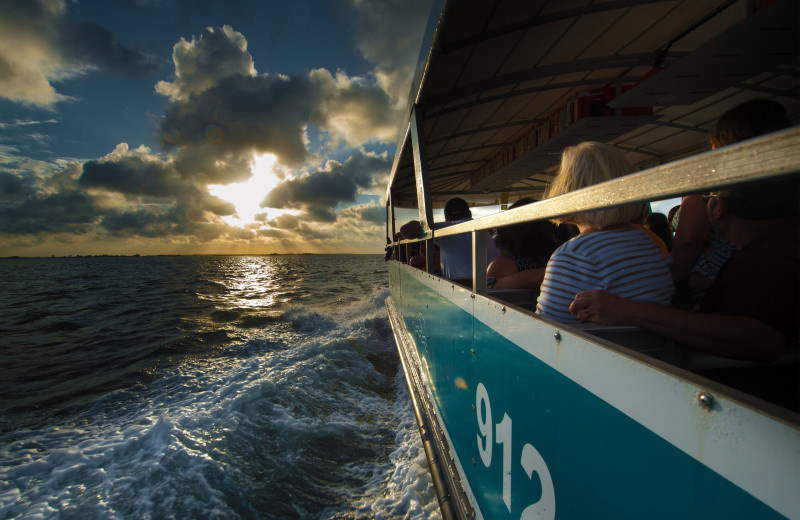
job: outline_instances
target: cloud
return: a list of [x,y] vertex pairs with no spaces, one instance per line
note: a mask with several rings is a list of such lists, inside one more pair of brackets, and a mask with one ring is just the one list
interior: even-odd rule
[[33,125],[37,125],[51,123],[56,123],[60,122],[56,119],[52,118],[50,119],[41,121],[33,120],[16,120],[10,123],[0,122],[0,129],[20,128]]
[[82,173],[77,181],[80,186],[88,188],[97,188],[125,195],[129,200],[173,204],[180,208],[192,208],[210,212],[222,216],[235,214],[235,208],[230,202],[224,201],[208,193],[203,184],[197,184],[181,176],[176,169],[174,161],[153,155],[147,147],[143,146],[131,151],[126,144],[122,143],[110,154],[100,160],[84,162]]
[[89,229],[89,225],[96,221],[95,207],[92,197],[85,193],[77,191],[68,191],[50,195],[40,196],[31,196],[16,204],[0,206],[0,233],[15,234],[32,234],[48,232],[59,232],[84,233]]
[[166,148],[170,150],[203,145],[216,152],[274,153],[283,164],[298,166],[311,158],[306,135],[307,126],[313,125],[323,133],[329,146],[335,148],[342,145],[358,148],[369,142],[394,142],[398,135],[397,117],[400,112],[384,88],[372,77],[350,77],[343,71],[332,73],[324,69],[311,70],[307,76],[288,76],[277,74],[258,74],[243,35],[226,25],[220,28],[207,28],[200,36],[189,41],[182,39],[174,47],[175,78],[172,82],[160,81],[155,90],[172,101],[160,126],[160,136]]
[[81,186],[86,187],[102,188],[132,196],[138,196],[145,195],[157,198],[168,198],[184,191],[186,187],[169,162],[164,161],[152,155],[146,147],[142,146],[130,151],[126,143],[122,143],[110,154],[99,160],[86,161],[83,166],[83,171],[78,181]]
[[313,114],[312,122],[329,133],[332,147],[337,147],[341,142],[353,147],[359,147],[369,142],[393,142],[398,137],[398,127],[396,123],[396,115],[390,98],[385,90],[378,85],[363,78],[351,78],[342,72],[337,73],[335,77],[328,70],[321,69],[310,72],[310,78],[317,90],[318,103]]
[[395,107],[404,110],[420,50],[423,34],[432,4],[432,0],[352,0],[357,9],[356,36],[357,46],[367,60],[376,64],[374,73],[380,86],[393,101]]
[[[294,76],[257,72],[244,35],[227,26],[206,29],[197,37],[179,40],[173,47],[174,77],[155,84],[155,92],[170,101],[157,130],[164,147],[158,154],[145,147],[131,148],[122,142],[108,155],[81,163],[52,163],[47,169],[0,155],[0,232],[7,236],[36,236],[130,238],[198,244],[230,240],[242,243],[314,244],[321,249],[382,242],[382,226],[386,211],[377,204],[352,204],[382,183],[391,168],[392,156],[367,151],[374,145],[394,144],[398,136],[397,118],[405,107],[408,84],[418,49],[409,50],[416,33],[396,26],[417,8],[396,2],[355,1],[359,16],[359,49],[377,64],[374,70],[351,76],[346,71],[318,69]],[[99,68],[142,75],[158,65],[148,56],[120,45],[104,27],[67,20],[65,3],[59,0],[23,1],[0,0],[4,15],[0,20],[0,95],[16,101],[48,107],[62,98],[52,86],[55,82]],[[257,222],[244,228],[228,225],[226,218],[235,213],[234,205],[210,194],[207,186],[248,180],[254,154],[274,153],[280,183],[266,195],[261,207],[298,210],[272,219],[266,211]],[[3,123],[8,129],[51,122],[32,119]],[[380,45],[380,39],[396,37],[393,45]],[[327,160],[334,151],[346,160]]]
[[29,196],[34,192],[34,188],[31,182],[21,177],[8,172],[0,171],[0,201],[8,202]]
[[351,156],[343,163],[329,161],[324,169],[282,182],[267,195],[261,206],[275,208],[303,208],[313,220],[331,222],[336,220],[334,209],[339,203],[354,202],[360,190],[372,187],[374,177],[387,171],[391,166],[391,160],[386,154],[380,155],[359,152]]
[[0,40],[0,96],[15,102],[48,107],[65,98],[54,89],[53,83],[85,73],[93,68],[100,68],[137,75],[153,72],[160,66],[156,59],[141,52],[121,45],[107,29],[90,22],[75,22],[66,18],[66,3],[62,0],[0,0],[0,32],[3,36]]
[[369,203],[367,204],[363,204],[351,206],[342,210],[340,215],[344,219],[348,219],[364,223],[380,224],[382,226],[386,221],[386,208],[375,203]]
[[160,127],[161,138],[167,149],[201,146],[208,147],[214,154],[223,152],[274,153],[282,163],[300,165],[309,155],[306,146],[304,132],[316,102],[316,93],[309,79],[261,75],[262,76],[235,75],[224,78],[199,93],[192,94],[185,100],[176,101],[169,107]]
[[251,56],[247,50],[247,42],[244,36],[227,25],[220,28],[207,27],[197,39],[193,38],[189,43],[183,37],[173,48],[173,60],[175,67],[175,78],[174,82],[160,81],[156,86],[156,91],[176,101],[185,100],[192,94],[198,94],[213,86],[220,80],[233,76],[256,76],[256,70]]
[[134,49],[123,46],[109,30],[93,22],[72,22],[65,20],[60,20],[56,34],[56,43],[63,56],[71,64],[82,64],[107,70],[135,76],[148,74],[160,68],[161,64],[158,59]]

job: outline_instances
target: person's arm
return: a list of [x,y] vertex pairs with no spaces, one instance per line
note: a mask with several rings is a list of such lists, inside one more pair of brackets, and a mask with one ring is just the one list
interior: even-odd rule
[[412,220],[401,226],[400,230],[400,234],[406,239],[415,239],[419,237],[422,229],[419,221]]
[[681,205],[678,227],[673,239],[672,258],[672,270],[673,280],[679,282],[687,279],[698,257],[702,251],[710,232],[711,227],[705,202],[700,195],[684,196]]
[[523,271],[519,271],[510,275],[497,279],[492,288],[512,288],[523,289],[538,290],[543,280],[546,268],[537,268],[535,269],[528,269]]
[[758,320],[748,317],[696,312],[678,309],[655,303],[636,301],[620,297],[605,291],[594,290],[578,293],[570,306],[570,311],[581,320],[609,324],[635,325],[674,339],[684,344],[702,349],[721,356],[765,362],[777,359],[786,349],[786,340],[778,331]]
[[518,269],[513,259],[504,254],[502,254],[493,259],[487,268],[487,278],[494,278],[498,280],[502,278],[518,272]]

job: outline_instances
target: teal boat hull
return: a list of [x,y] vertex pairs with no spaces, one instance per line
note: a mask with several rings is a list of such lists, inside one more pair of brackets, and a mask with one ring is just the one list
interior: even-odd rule
[[387,302],[400,349],[422,381],[423,389],[410,389],[430,408],[429,417],[445,438],[442,458],[450,458],[476,518],[800,518],[799,484],[800,436],[798,429],[726,396],[723,388],[700,385],[687,374],[621,348],[610,348],[602,340],[470,292],[461,286],[394,262],[389,263],[391,298]]

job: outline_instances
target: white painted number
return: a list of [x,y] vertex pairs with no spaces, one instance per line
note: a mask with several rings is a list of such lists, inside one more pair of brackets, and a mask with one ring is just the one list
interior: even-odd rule
[[529,479],[532,479],[533,472],[537,472],[541,481],[542,491],[542,495],[539,501],[526,507],[523,511],[521,516],[521,520],[532,520],[536,519],[545,520],[551,520],[555,518],[555,494],[551,476],[544,460],[536,449],[530,444],[525,444],[522,451],[521,464]]
[[[476,403],[476,408],[478,424],[480,433],[477,437],[478,447],[481,459],[486,467],[490,467],[492,456],[493,441],[492,434],[492,417],[490,404],[488,394],[483,384],[479,383],[477,388]],[[482,441],[481,437],[485,437],[485,445]],[[485,414],[481,412],[485,409]]]
[[[502,445],[502,490],[503,501],[511,513],[512,451],[512,420],[505,412],[502,421],[497,424],[493,432],[492,412],[488,392],[483,383],[479,383],[476,392],[476,410],[479,433],[476,437],[479,451],[483,463],[487,468],[491,466],[493,450],[493,433],[496,435],[496,443]],[[541,482],[542,492],[540,499],[525,508],[521,516],[521,520],[553,520],[555,516],[555,494],[552,479],[547,466],[543,458],[532,444],[524,444],[520,461],[522,467],[529,479],[533,479],[533,472],[537,473]]]
[[512,438],[512,421],[508,415],[504,414],[503,420],[496,427],[497,438],[496,442],[503,445],[503,499],[509,511],[511,511],[511,464],[512,456],[511,452]]

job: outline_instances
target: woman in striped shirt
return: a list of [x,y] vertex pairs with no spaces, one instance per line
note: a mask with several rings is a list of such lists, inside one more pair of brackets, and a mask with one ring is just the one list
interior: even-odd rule
[[[669,269],[657,246],[646,232],[630,223],[643,213],[643,204],[635,204],[612,209],[592,211],[563,217],[559,221],[577,224],[581,234],[562,245],[553,253],[547,266],[535,313],[565,323],[580,323],[570,312],[569,307],[577,293],[598,288],[634,300],[669,304],[674,293],[674,287]],[[548,192],[549,198],[632,173],[635,169],[619,150],[610,145],[594,142],[586,142],[566,148],[562,155],[561,167]]]

